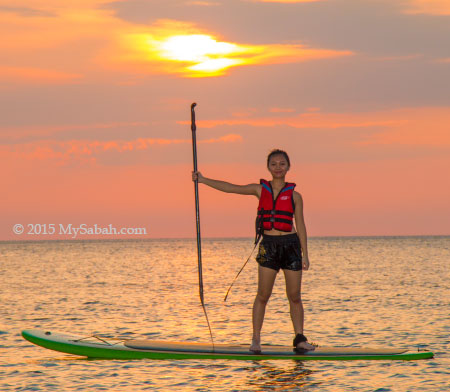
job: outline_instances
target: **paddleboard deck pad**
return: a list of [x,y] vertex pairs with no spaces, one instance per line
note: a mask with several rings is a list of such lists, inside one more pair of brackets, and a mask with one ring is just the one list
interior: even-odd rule
[[347,347],[318,347],[314,350],[299,354],[295,353],[291,347],[287,346],[263,345],[261,354],[255,354],[249,351],[249,345],[237,345],[215,344],[214,350],[211,344],[129,339],[125,340],[105,338],[97,336],[83,337],[70,334],[38,330],[24,330],[21,335],[32,343],[55,351],[93,358],[118,359],[223,359],[246,360],[376,360],[410,360],[432,358],[434,353],[427,351],[409,351],[402,349],[371,349]]

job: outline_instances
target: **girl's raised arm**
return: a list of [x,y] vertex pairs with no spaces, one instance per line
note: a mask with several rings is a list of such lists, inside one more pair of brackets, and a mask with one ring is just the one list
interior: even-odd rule
[[259,184],[238,185],[229,183],[224,181],[216,180],[204,177],[200,172],[192,172],[192,178],[194,182],[197,178],[199,183],[202,183],[213,188],[223,192],[229,193],[233,193],[247,195],[253,195],[259,198],[261,191],[261,185]]

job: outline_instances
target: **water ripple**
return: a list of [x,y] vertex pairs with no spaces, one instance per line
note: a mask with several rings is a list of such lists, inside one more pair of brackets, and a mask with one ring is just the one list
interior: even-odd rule
[[[420,361],[296,362],[292,361],[158,361],[146,360],[124,361],[88,360],[39,348],[23,340],[19,331],[28,328],[67,331],[88,335],[95,333],[109,337],[208,342],[209,334],[199,302],[196,247],[193,240],[105,241],[76,241],[0,243],[0,260],[2,267],[1,293],[0,310],[2,317],[0,355],[0,390],[35,391],[194,391],[413,391],[449,391],[450,361],[449,286],[448,261],[450,257],[450,237],[326,238],[310,240],[312,269],[304,274],[302,297],[306,314],[306,336],[321,345],[347,346],[402,347],[434,350],[435,359]],[[216,342],[249,343],[251,336],[251,308],[256,289],[255,262],[250,264],[237,281],[227,302],[223,302],[224,293],[251,248],[251,239],[207,239],[203,244],[205,299]],[[263,332],[264,343],[291,344],[293,335],[284,288],[283,275],[279,274],[267,311]]]

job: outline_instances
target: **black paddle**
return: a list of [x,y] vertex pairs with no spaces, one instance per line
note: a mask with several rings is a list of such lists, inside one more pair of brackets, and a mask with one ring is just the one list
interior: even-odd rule
[[[198,257],[198,264],[199,286],[199,290],[200,298],[201,302],[208,326],[213,347],[213,352],[215,349],[214,342],[212,332],[204,303],[203,284],[202,270],[201,249],[200,221],[199,208],[198,183],[198,179],[194,180],[195,190],[195,196],[196,218],[197,245]],[[192,135],[193,157],[193,162],[194,172],[197,172],[197,159],[196,136],[195,110],[196,103],[191,103],[191,125]]]

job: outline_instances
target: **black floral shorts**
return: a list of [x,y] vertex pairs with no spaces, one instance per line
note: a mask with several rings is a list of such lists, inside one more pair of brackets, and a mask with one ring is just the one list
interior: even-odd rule
[[255,260],[263,267],[270,268],[278,272],[281,269],[296,271],[302,270],[302,262],[301,245],[297,233],[291,233],[293,234],[279,235],[264,235],[260,244],[258,253]]

